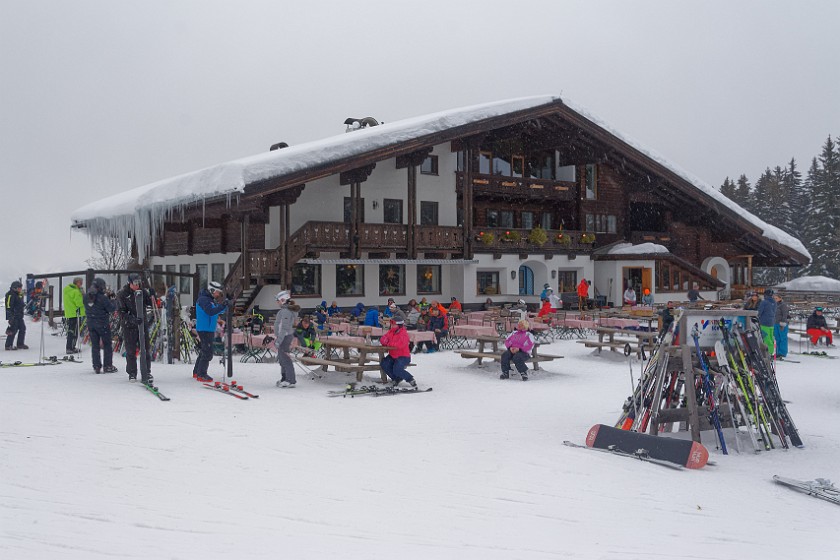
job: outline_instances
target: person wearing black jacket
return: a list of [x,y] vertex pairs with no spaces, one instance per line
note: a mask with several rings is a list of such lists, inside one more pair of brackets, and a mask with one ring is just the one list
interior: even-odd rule
[[[109,323],[111,314],[115,311],[116,307],[106,290],[105,281],[101,278],[95,278],[84,298],[85,313],[90,337],[93,371],[98,374],[102,372],[111,373],[116,372],[117,368],[113,366],[113,357],[112,336]],[[100,346],[103,355],[101,360],[100,353]]]
[[[26,349],[30,348],[25,344],[25,338],[26,328],[24,322],[24,303],[22,295],[23,284],[19,281],[13,281],[10,286],[9,290],[5,296],[6,318],[8,322],[7,335],[5,346],[5,350],[11,350]],[[17,335],[17,345],[12,345]]]
[[828,329],[826,320],[823,314],[823,307],[817,306],[811,316],[808,317],[806,325],[806,332],[810,337],[812,345],[817,345],[820,339],[821,338],[825,337],[827,347],[833,347],[833,337],[831,331]]
[[152,301],[149,292],[142,287],[142,279],[139,273],[131,273],[128,278],[128,282],[117,294],[117,308],[120,314],[126,354],[126,370],[130,381],[136,380],[138,371],[137,362],[137,356],[141,328],[143,333],[146,350],[146,361],[140,364],[141,372],[141,381],[145,384],[150,385],[154,382],[151,373],[149,346],[149,331],[144,316],[138,316],[135,301],[135,294],[141,291],[144,309],[152,306]]

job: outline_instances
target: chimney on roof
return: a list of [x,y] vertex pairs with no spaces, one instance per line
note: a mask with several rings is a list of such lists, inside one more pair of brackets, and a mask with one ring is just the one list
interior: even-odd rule
[[289,145],[285,142],[274,143],[270,148],[270,151],[272,151],[280,149],[289,147]]
[[346,132],[350,132],[356,130],[368,127],[376,126],[380,124],[375,118],[371,117],[366,117],[359,119],[350,117],[352,118],[348,118],[343,122],[346,126]]

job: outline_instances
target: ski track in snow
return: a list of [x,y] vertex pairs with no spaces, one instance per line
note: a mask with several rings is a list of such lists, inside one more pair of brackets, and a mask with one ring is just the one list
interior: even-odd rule
[[[126,374],[93,375],[88,364],[67,363],[50,368],[9,368],[0,371],[0,558],[11,560],[35,558],[297,558],[400,559],[665,558],[834,558],[838,549],[833,530],[840,518],[839,508],[772,483],[773,473],[801,479],[824,477],[840,481],[840,379],[831,360],[779,364],[779,382],[807,448],[751,453],[748,439],[741,442],[745,453],[724,456],[716,450],[714,433],[702,433],[717,466],[683,472],[561,445],[565,438],[581,444],[591,424],[614,422],[630,389],[628,360],[614,352],[599,356],[571,341],[557,341],[544,350],[562,356],[522,383],[517,376],[501,382],[498,366],[476,368],[453,352],[414,356],[414,373],[421,385],[435,387],[431,394],[387,397],[326,398],[326,391],[341,388],[349,376],[330,373],[314,382],[299,372],[296,390],[277,391],[278,364],[235,364],[235,378],[261,398],[242,402],[206,390],[191,379],[191,365],[152,365],[157,384],[172,401],[164,403],[127,382]],[[45,355],[60,353],[64,340],[47,336]],[[17,360],[36,360],[38,340],[31,350],[14,353]],[[214,362],[211,374],[222,377],[222,366]],[[640,363],[633,359],[634,379],[639,379]]]

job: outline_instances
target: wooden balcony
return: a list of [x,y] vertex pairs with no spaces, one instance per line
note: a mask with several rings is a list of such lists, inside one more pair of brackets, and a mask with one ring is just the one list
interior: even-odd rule
[[[532,230],[511,228],[480,228],[474,232],[476,242],[472,245],[475,253],[509,253],[532,254],[590,254],[596,246],[604,243],[596,236],[594,242],[584,242],[582,238],[584,232],[567,230],[546,230],[548,241],[540,246],[528,241],[528,236]],[[520,239],[509,239],[518,235]],[[563,238],[558,239],[558,235],[562,233]],[[492,234],[492,241],[488,240]],[[509,231],[510,236],[506,235]]]
[[[490,175],[482,175],[474,174],[472,181],[474,197],[489,196],[523,199],[548,199],[556,201],[571,201],[575,199],[578,187],[577,183],[573,182]],[[456,188],[460,194],[463,187],[463,173],[459,172],[456,175]]]
[[630,236],[630,240],[633,244],[652,243],[661,244],[667,246],[672,240],[672,235],[668,232],[640,231],[633,231]]

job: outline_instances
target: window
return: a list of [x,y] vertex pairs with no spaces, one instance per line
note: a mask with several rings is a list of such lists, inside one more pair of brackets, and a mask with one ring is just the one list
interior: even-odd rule
[[513,156],[512,159],[512,163],[511,167],[512,171],[511,175],[514,177],[524,177],[525,163],[524,157],[520,156]]
[[513,211],[509,211],[505,210],[499,212],[499,226],[507,228],[514,228],[514,215]]
[[294,264],[292,271],[292,293],[296,295],[321,296],[321,266],[308,264]]
[[564,166],[557,167],[557,180],[562,181],[572,182],[576,182],[577,178],[577,169],[575,165],[568,165]]
[[421,201],[420,206],[420,225],[439,225],[438,216],[438,202],[425,201]]
[[521,214],[521,227],[525,229],[533,229],[534,225],[534,213],[529,211],[522,211]]
[[[351,197],[344,197],[344,223],[351,223]],[[360,221],[363,222],[365,221],[364,212],[364,204],[365,200],[363,197],[360,202]]]
[[585,231],[590,232],[595,232],[595,216],[592,214],[585,214]]
[[594,216],[595,224],[595,228],[593,231],[596,233],[616,233],[616,217],[613,215],[605,215],[599,214]]
[[364,265],[359,265],[351,264],[349,265],[336,265],[336,296],[364,296]]
[[417,265],[417,294],[441,294],[441,265]]
[[[165,281],[166,288],[175,284],[174,276],[167,274]],[[175,264],[169,264],[165,267],[167,272],[176,272],[177,269]]]
[[196,271],[199,276],[199,284],[200,288],[206,286],[208,282],[208,268],[206,264],[196,264]]
[[499,293],[499,271],[479,271],[476,276],[477,282],[477,295],[494,295]]
[[491,171],[492,153],[483,151],[479,153],[479,161],[478,172],[481,174],[490,174]]
[[593,200],[597,199],[597,166],[594,164],[587,164],[585,167],[585,198],[588,200]]
[[438,175],[438,156],[430,155],[421,163],[420,168],[420,173],[430,175]]
[[383,199],[383,223],[402,224],[403,222],[403,201],[400,199]]
[[577,279],[577,271],[573,270],[558,270],[558,293],[569,292],[576,292],[578,282]]
[[612,215],[607,215],[607,233],[613,233],[611,234],[617,233],[617,223],[616,216]]
[[519,295],[534,295],[534,274],[531,268],[523,265],[520,266],[518,271],[519,285]]
[[379,265],[379,295],[383,296],[398,295],[405,295],[405,265]]
[[498,227],[499,223],[498,215],[498,211],[494,210],[486,210],[486,225],[489,227]]
[[[187,276],[180,276],[179,279],[179,290],[181,294],[191,294],[191,289],[192,279]],[[180,272],[183,274],[188,274],[191,272],[189,264],[180,264]]]
[[529,163],[529,174],[531,178],[549,180],[553,180],[555,176],[554,171],[554,151],[540,154],[533,157]]
[[540,224],[542,228],[548,230],[552,229],[553,223],[554,222],[553,217],[553,213],[549,212],[543,212],[540,218]]
[[211,275],[211,279],[218,282],[223,283],[225,278],[225,263],[219,264],[212,264]]

